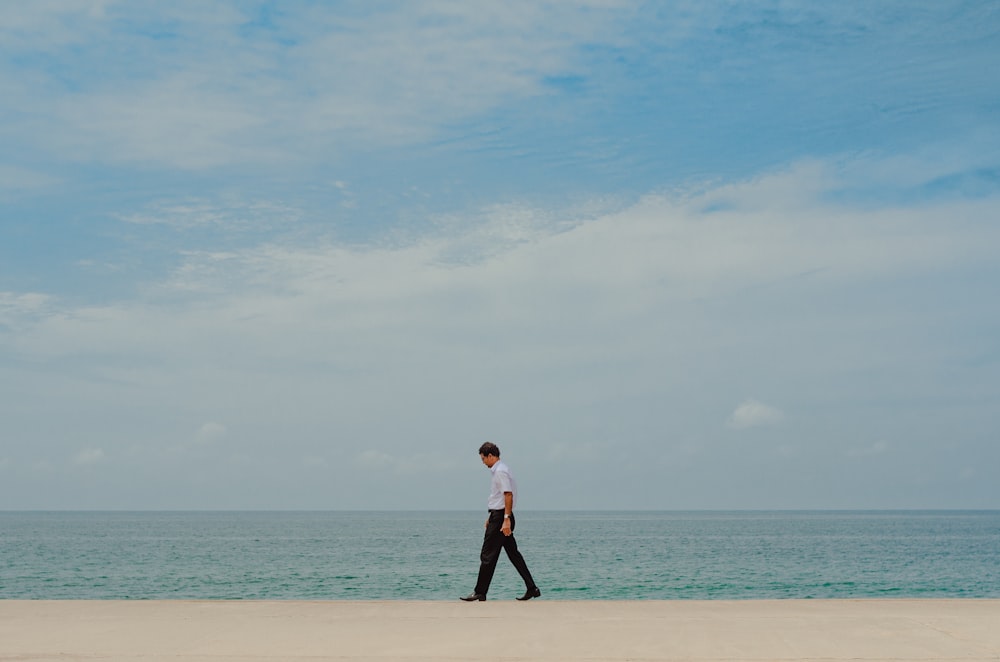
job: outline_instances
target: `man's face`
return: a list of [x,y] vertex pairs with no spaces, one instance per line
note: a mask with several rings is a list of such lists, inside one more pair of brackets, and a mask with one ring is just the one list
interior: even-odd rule
[[490,455],[484,455],[480,454],[481,460],[485,466],[492,468],[491,467],[495,464],[498,459],[496,456]]

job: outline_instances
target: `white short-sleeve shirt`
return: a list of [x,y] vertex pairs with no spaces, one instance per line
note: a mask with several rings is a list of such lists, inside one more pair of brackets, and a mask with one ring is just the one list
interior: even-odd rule
[[511,492],[513,497],[512,502],[512,510],[517,500],[517,486],[508,466],[503,462],[498,460],[490,469],[492,473],[491,486],[491,491],[488,502],[488,510],[495,510],[502,509],[505,507],[504,498],[504,492]]

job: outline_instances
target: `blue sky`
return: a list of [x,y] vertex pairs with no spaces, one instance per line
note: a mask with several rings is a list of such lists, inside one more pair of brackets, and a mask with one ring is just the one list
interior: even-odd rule
[[0,4],[0,508],[414,508],[482,508],[486,478],[474,450],[486,439],[498,443],[522,484],[522,508],[1000,508],[1000,227],[1000,8],[992,2],[766,3],[505,2],[47,2]]

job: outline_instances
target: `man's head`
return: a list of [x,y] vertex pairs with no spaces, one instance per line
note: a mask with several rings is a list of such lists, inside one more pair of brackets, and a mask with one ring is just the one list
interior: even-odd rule
[[485,442],[479,449],[479,454],[483,463],[490,468],[499,460],[500,454],[499,448],[491,442]]

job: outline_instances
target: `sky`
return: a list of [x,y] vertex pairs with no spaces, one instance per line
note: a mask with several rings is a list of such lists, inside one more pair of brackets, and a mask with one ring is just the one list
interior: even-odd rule
[[519,481],[519,509],[1000,509],[1000,6],[991,1],[809,2],[452,1],[398,2],[40,0],[0,3],[0,509],[483,509],[490,479],[476,452],[482,441],[495,441]]

